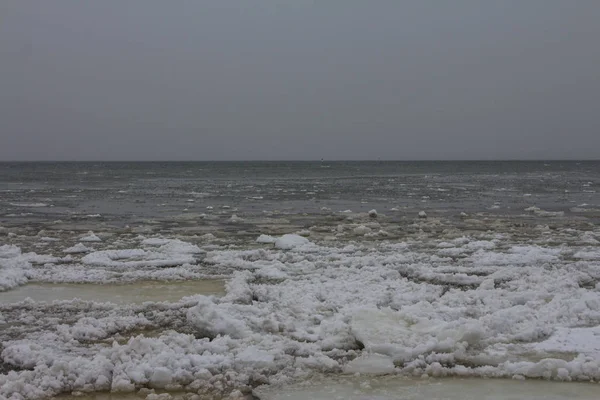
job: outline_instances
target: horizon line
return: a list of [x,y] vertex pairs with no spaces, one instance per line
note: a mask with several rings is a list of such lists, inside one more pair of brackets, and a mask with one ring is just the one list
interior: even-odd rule
[[207,160],[163,160],[159,159],[137,160],[129,160],[125,159],[117,160],[54,160],[50,159],[46,160],[0,160],[0,163],[96,163],[123,163],[127,162],[148,163],[160,162],[171,163],[215,162],[213,163],[224,162],[555,162],[559,161],[561,162],[600,161],[600,158],[567,158],[563,159],[559,158],[542,158],[522,159],[518,158],[512,159],[502,159],[497,159],[247,159]]

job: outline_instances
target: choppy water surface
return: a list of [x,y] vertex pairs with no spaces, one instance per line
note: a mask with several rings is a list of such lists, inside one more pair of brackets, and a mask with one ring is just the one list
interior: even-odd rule
[[597,386],[600,376],[600,200],[600,162],[485,162],[161,163],[0,163],[0,398],[39,399],[55,395],[120,396],[157,400],[151,390],[186,399],[212,398],[280,398],[514,398],[588,398]]
[[45,221],[49,218],[93,224],[97,219],[117,224],[137,222],[140,218],[164,219],[182,214],[207,213],[207,207],[213,207],[213,214],[224,206],[238,209],[240,213],[255,214],[276,210],[287,213],[318,212],[324,207],[340,210],[364,211],[374,207],[384,210],[399,208],[410,210],[430,209],[443,212],[500,210],[516,214],[533,204],[551,211],[565,211],[582,204],[594,204],[596,189],[600,181],[600,163],[596,162],[347,162],[151,163],[0,163],[0,217],[4,223],[23,221]]

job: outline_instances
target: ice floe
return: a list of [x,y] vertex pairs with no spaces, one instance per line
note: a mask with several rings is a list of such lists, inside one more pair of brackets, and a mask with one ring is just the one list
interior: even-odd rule
[[75,254],[86,253],[92,251],[92,249],[80,243],[77,244],[71,247],[64,249],[63,252],[69,254]]

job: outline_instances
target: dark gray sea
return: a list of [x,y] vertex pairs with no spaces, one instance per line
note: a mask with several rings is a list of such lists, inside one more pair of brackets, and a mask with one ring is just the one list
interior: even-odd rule
[[459,213],[517,214],[534,205],[546,211],[571,213],[588,209],[588,216],[597,216],[593,209],[600,208],[600,197],[597,191],[600,184],[600,161],[416,162],[326,162],[64,162],[0,163],[0,224],[7,226],[60,220],[65,223],[93,220],[120,225],[130,224],[147,219],[167,220],[183,213],[205,213],[209,210],[235,209],[236,215],[258,215],[266,211],[288,214],[320,214],[323,210],[363,212],[373,209],[390,214],[411,214],[423,210],[431,214],[448,216]]

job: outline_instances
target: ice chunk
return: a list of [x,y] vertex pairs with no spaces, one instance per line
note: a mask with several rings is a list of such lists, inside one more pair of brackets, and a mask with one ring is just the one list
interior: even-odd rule
[[40,241],[45,242],[56,242],[60,241],[60,239],[51,237],[44,236],[40,238]]
[[243,222],[244,220],[243,218],[239,217],[235,214],[234,214],[230,217],[229,221],[232,223],[236,223]]
[[552,262],[558,260],[558,256],[563,251],[559,248],[548,248],[537,246],[513,246],[505,253],[486,251],[482,249],[478,250],[469,257],[476,265],[484,266],[501,265],[513,265],[534,264],[546,262]]
[[92,249],[87,247],[81,243],[79,243],[62,251],[65,253],[70,254],[86,253],[91,251]]
[[364,235],[371,232],[371,229],[363,225],[361,225],[353,229],[353,233],[357,235]]
[[307,239],[299,235],[293,234],[287,234],[282,236],[275,241],[275,247],[279,249],[287,250],[306,245],[312,243]]
[[195,250],[198,246],[189,245],[193,247],[182,246],[178,243],[171,242],[160,247],[160,251],[152,252],[141,249],[106,250],[93,252],[83,257],[81,261],[85,264],[90,265],[117,268],[156,267],[174,266],[197,262],[189,250]]
[[393,373],[395,368],[391,357],[378,354],[365,354],[353,360],[345,366],[344,371],[346,373],[354,374],[356,373],[365,374],[380,375]]
[[143,245],[154,246],[161,246],[167,244],[172,241],[171,239],[161,238],[149,238],[142,240],[141,244]]
[[184,255],[188,255],[201,253],[202,251],[198,246],[190,243],[175,239],[173,239],[164,244],[159,247],[158,251],[173,257],[178,257]]
[[25,284],[28,280],[29,272],[31,265],[27,259],[35,257],[35,253],[30,253],[28,258],[21,254],[21,250],[18,246],[12,245],[2,245],[0,248],[0,292]]
[[547,211],[543,210],[536,206],[533,206],[526,208],[525,211],[530,212],[538,216],[543,217],[559,217],[564,216],[564,212],[562,211],[555,212]]
[[18,246],[12,245],[3,245],[1,246],[0,247],[0,258],[13,258],[18,256],[21,255],[21,250]]
[[579,251],[575,253],[573,257],[576,258],[584,260],[600,260],[600,251]]
[[18,286],[25,284],[28,280],[27,274],[24,270],[17,268],[3,268],[0,264],[0,292],[11,289]]
[[210,233],[203,234],[205,235],[200,236],[200,239],[207,242],[216,240],[217,238],[214,234]]
[[256,240],[257,243],[270,244],[276,243],[277,239],[271,236],[263,234],[261,234]]
[[150,379],[150,382],[153,388],[163,388],[168,385],[172,382],[172,374],[171,370],[163,367],[158,367],[160,368],[155,368]]
[[12,206],[19,207],[38,208],[47,207],[48,205],[49,204],[38,202],[36,203],[8,203]]
[[402,313],[387,308],[381,309],[363,308],[355,310],[352,316],[351,331],[357,340],[364,344],[366,351],[390,356],[397,360],[404,362],[423,354],[435,351],[452,351],[456,349],[458,344],[463,343],[470,345],[477,343],[485,336],[485,331],[480,321],[468,320],[448,322],[437,320],[424,319],[416,323],[409,323]]
[[203,296],[198,296],[198,301],[197,305],[189,309],[186,314],[187,322],[201,334],[211,337],[218,335],[227,335],[233,338],[240,338],[246,336],[247,328],[243,321],[231,315],[227,312],[226,308],[216,304],[209,298]]
[[560,352],[583,353],[600,357],[600,326],[586,328],[565,328],[561,327],[556,329],[555,333],[548,339],[533,346],[535,349],[550,352]]
[[418,213],[418,217],[421,218],[427,218],[427,215],[425,211],[421,211]]
[[87,235],[80,238],[79,240],[83,242],[101,242],[102,240],[96,235],[91,231],[89,231]]
[[285,279],[289,277],[286,273],[282,271],[278,268],[274,266],[267,266],[260,268],[256,273],[257,276],[269,279],[279,280],[280,279]]
[[377,218],[378,214],[376,210],[374,209],[373,209],[368,212],[369,217],[373,218]]
[[271,354],[254,346],[250,346],[245,349],[236,356],[236,362],[247,367],[258,368],[269,368],[274,366],[274,356]]
[[395,345],[401,343],[397,340],[409,339],[410,333],[407,322],[401,317],[399,313],[389,309],[378,310],[365,308],[356,310],[353,314],[351,324],[351,330],[355,337],[364,345],[366,350],[384,354],[394,355]]

